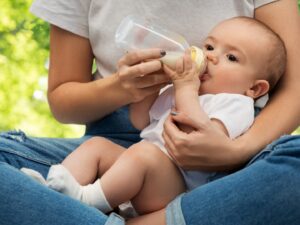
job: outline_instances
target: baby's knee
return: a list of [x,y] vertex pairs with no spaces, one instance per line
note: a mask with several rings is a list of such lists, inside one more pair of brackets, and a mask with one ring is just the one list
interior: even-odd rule
[[93,137],[84,142],[84,144],[89,146],[90,147],[101,146],[101,145],[106,143],[111,141],[109,141],[109,140],[103,137],[96,136],[94,137]]
[[144,141],[131,146],[125,153],[128,157],[132,158],[134,161],[143,163],[148,165],[152,165],[155,166],[155,165],[163,163],[164,160],[169,160],[167,156],[159,149],[159,147],[151,143]]
[[110,141],[102,137],[92,137],[86,141],[81,145],[79,147],[76,151],[79,152],[88,152],[88,154],[100,157],[102,155],[109,149],[107,146]]
[[99,151],[104,148],[108,148],[106,147],[112,144],[112,142],[111,141],[103,137],[101,137],[95,136],[97,137],[93,137],[84,142],[82,145],[86,147],[84,148],[91,150],[93,149]]

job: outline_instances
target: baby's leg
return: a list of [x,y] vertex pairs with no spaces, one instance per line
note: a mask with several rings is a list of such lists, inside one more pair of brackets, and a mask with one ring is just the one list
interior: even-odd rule
[[[90,184],[95,181],[97,177],[102,175],[116,160],[120,156],[124,150],[124,148],[106,139],[98,137],[90,139],[82,144],[63,161],[62,164],[51,166],[47,179],[47,185],[53,189],[95,207],[100,207],[98,203],[98,198],[102,199],[103,194],[100,188],[99,180],[96,184]],[[109,211],[111,207],[104,207]]]
[[143,141],[131,147],[123,153],[108,171],[104,174],[100,180],[101,185],[106,198],[110,205],[114,207],[126,201],[131,200],[138,213],[143,214],[158,210],[164,207],[179,194],[185,190],[184,182],[179,171],[175,165],[157,146],[145,141]]
[[102,176],[106,170],[108,170],[111,166],[122,153],[126,149],[121,146],[114,143],[107,139],[100,137],[94,137],[81,144],[76,150],[66,157],[62,164],[74,177],[81,185],[85,185],[94,182],[97,178]]

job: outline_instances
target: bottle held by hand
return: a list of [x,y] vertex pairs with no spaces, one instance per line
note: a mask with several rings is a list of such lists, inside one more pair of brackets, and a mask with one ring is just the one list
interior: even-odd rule
[[140,18],[131,15],[123,19],[118,28],[115,35],[115,41],[118,47],[126,51],[141,49],[152,48],[160,48],[166,51],[166,55],[161,58],[162,62],[172,68],[174,68],[176,63],[177,59],[183,56],[184,52],[188,49],[190,49],[191,55],[192,60],[194,60],[200,73],[204,72],[206,65],[206,58],[202,50],[195,46],[190,46],[184,37],[174,32],[170,31],[158,26],[150,24],[147,20]]

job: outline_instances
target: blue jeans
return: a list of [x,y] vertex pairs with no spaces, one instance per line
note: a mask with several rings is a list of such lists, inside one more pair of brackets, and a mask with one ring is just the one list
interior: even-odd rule
[[97,209],[90,207],[68,197],[47,188],[39,184],[19,171],[20,168],[25,167],[39,171],[45,178],[51,165],[59,163],[70,153],[84,141],[95,135],[103,136],[125,147],[127,147],[140,140],[139,135],[139,131],[132,127],[128,119],[128,108],[124,107],[99,121],[88,126],[85,134],[82,138],[74,139],[40,138],[27,137],[22,131],[13,131],[0,134],[0,225],[55,225],[53,224],[65,225],[124,224],[123,219],[112,213],[109,217],[103,214]]
[[[286,136],[273,143],[258,155],[243,169],[233,174],[214,181],[198,188],[189,193],[180,196],[168,205],[167,212],[167,225],[178,225],[185,224],[190,225],[237,224],[241,225],[270,224],[277,225],[287,224],[291,225],[297,224],[300,219],[299,205],[300,197],[300,172],[300,136]],[[126,147],[140,140],[139,134],[128,121],[128,115],[127,108],[122,108],[99,122],[89,125],[85,136],[78,139],[61,139],[35,138],[27,137],[23,132],[9,132],[0,134],[0,225],[7,225],[15,224],[32,225],[39,224],[48,225],[58,224],[62,225],[99,224],[111,225],[116,224],[124,224],[123,220],[115,214],[107,216],[95,209],[45,187],[19,172],[18,168],[25,167],[34,169],[46,176],[50,165],[61,162],[66,156],[85,140],[95,135],[104,136]]]
[[284,136],[279,139],[268,146],[251,160],[245,168],[235,173],[209,183],[198,188],[189,193],[180,196],[171,203],[169,205],[167,209],[167,218],[168,224],[185,225],[268,225],[300,225],[300,215],[299,205],[300,199],[300,136]]

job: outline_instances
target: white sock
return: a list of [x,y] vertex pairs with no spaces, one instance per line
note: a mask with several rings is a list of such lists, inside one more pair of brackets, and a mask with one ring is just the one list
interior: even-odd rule
[[96,208],[100,210],[105,213],[112,211],[112,209],[105,196],[102,189],[99,178],[95,183],[84,186],[80,185],[69,171],[62,165],[58,163],[58,165],[51,166],[47,178],[47,186],[57,191],[67,195],[73,198]]
[[40,183],[41,184],[46,185],[46,181],[44,177],[37,171],[27,168],[24,167],[19,170],[21,171],[32,178],[36,181]]
[[50,167],[47,178],[47,186],[57,191],[67,195],[75,199],[80,200],[81,200],[82,192],[82,186],[77,182],[73,176],[63,165],[59,164],[58,165],[54,165]]
[[106,198],[102,189],[101,182],[100,184],[100,179],[99,179],[95,181],[95,183],[84,186],[83,185],[83,189],[81,201],[100,210],[104,213],[106,213],[112,211],[112,208]]

